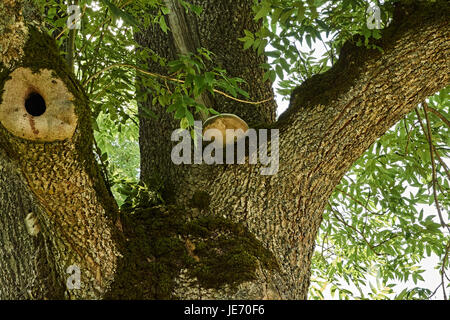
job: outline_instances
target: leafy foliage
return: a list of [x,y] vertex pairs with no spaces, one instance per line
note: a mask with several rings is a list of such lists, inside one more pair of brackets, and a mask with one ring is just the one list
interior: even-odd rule
[[[271,63],[261,65],[266,71],[265,77],[273,82],[278,78],[279,82],[278,94],[288,97],[296,86],[314,74],[326,71],[337,59],[340,49],[345,42],[358,34],[364,36],[364,42],[358,41],[357,45],[365,45],[370,47],[369,38],[380,38],[380,29],[369,29],[366,22],[369,17],[368,8],[376,4],[380,7],[382,23],[381,27],[385,26],[390,18],[389,13],[392,7],[392,1],[385,1],[383,5],[376,1],[364,1],[356,0],[336,1],[310,0],[306,1],[286,0],[262,0],[255,7],[255,20],[264,19],[263,27],[255,33],[246,30],[244,35],[240,39],[243,43],[244,49],[252,49],[269,57]],[[318,59],[314,46],[314,42],[320,42],[326,48],[326,52]]]
[[[195,53],[184,55],[173,61],[167,61],[148,49],[138,45],[134,38],[134,31],[153,25],[167,33],[168,29],[165,18],[169,11],[159,0],[120,1],[106,0],[78,1],[81,9],[81,29],[77,30],[74,44],[75,50],[75,73],[79,81],[83,84],[90,99],[93,113],[93,125],[98,146],[98,157],[107,172],[112,189],[120,205],[143,186],[138,185],[138,162],[139,157],[137,101],[152,99],[167,107],[167,111],[180,121],[180,128],[193,128],[194,114],[201,114],[205,117],[218,112],[199,103],[199,96],[205,91],[215,94],[227,94],[233,97],[249,98],[248,93],[238,87],[243,79],[227,77],[225,70],[210,65],[212,53],[204,49],[200,49]],[[54,36],[62,50],[61,54],[67,54],[67,46],[71,29],[66,25],[68,18],[66,2],[54,0],[37,0],[40,4],[44,14],[48,34]],[[140,66],[136,62],[151,60],[169,69],[169,74],[165,75],[150,72],[145,64]],[[180,1],[184,8],[197,14],[201,14],[201,8],[186,1]],[[135,94],[138,80],[149,89],[141,94]],[[147,113],[142,116],[155,117],[150,110],[142,109]],[[142,15],[142,11],[153,13]]]
[[[439,216],[430,206],[434,205],[433,187],[429,143],[422,127],[425,127],[423,110],[417,111],[419,118],[415,112],[411,113],[396,125],[373,145],[353,166],[343,179],[330,200],[318,238],[318,249],[314,257],[314,276],[315,282],[311,289],[314,297],[318,298],[322,296],[321,288],[331,285],[331,292],[339,292],[340,298],[373,298],[420,299],[427,298],[432,294],[431,290],[418,287],[406,289],[395,295],[393,290],[395,282],[411,280],[416,284],[420,280],[424,281],[421,274],[425,271],[422,264],[425,258],[435,255],[440,259],[436,273],[437,278],[443,262],[449,264],[444,258],[448,253],[448,245],[450,238],[447,226],[441,226]],[[448,221],[449,217],[450,200],[449,177],[445,162],[436,161],[437,184],[439,191],[437,198],[441,211],[447,213],[443,220]],[[448,159],[449,129],[439,117],[429,114],[433,142],[437,153]],[[429,106],[438,112],[444,117],[448,118],[450,87],[429,99]],[[379,288],[372,287],[369,293],[362,293],[369,273],[379,282]],[[343,280],[358,289],[359,295],[340,289]]]
[[[435,113],[429,112],[432,139],[437,155],[435,155],[437,195],[436,200],[433,193],[433,178],[429,143],[423,111],[417,111],[410,114],[375,143],[353,166],[336,189],[328,204],[317,241],[317,249],[313,261],[313,274],[309,297],[323,300],[325,292],[341,299],[384,299],[388,298],[405,299],[421,299],[431,297],[435,292],[419,287],[405,289],[396,295],[394,291],[396,284],[411,280],[416,284],[423,279],[423,261],[429,256],[438,256],[439,262],[435,277],[445,279],[443,272],[448,266],[448,254],[450,239],[448,223],[442,222],[438,212],[433,212],[431,206],[440,206],[443,221],[449,221],[449,185],[448,156],[449,134],[448,129],[449,87],[430,99],[429,104]],[[261,0],[255,7],[255,20],[264,19],[263,27],[254,34],[247,30],[241,39],[244,50],[254,50],[269,57],[270,62],[261,66],[266,69],[266,78],[278,83],[277,93],[288,98],[295,87],[314,74],[326,71],[336,61],[343,43],[360,35],[356,44],[374,48],[369,42],[369,38],[380,39],[380,29],[368,29],[369,7],[376,5],[380,8],[381,27],[388,25],[391,18],[394,1],[311,1]],[[320,58],[315,52],[319,42],[325,50]],[[369,279],[377,285],[367,285]]]

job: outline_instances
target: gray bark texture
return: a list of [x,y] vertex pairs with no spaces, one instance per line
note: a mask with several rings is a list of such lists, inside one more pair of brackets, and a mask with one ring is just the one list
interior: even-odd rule
[[[100,174],[92,151],[93,135],[87,98],[59,53],[55,43],[40,27],[39,23],[22,14],[34,11],[33,2],[9,0],[1,3],[2,31],[2,54],[0,58],[0,108],[9,110],[0,114],[0,208],[1,212],[0,225],[0,298],[9,299],[28,298],[32,299],[69,298],[101,298],[114,277],[118,255],[114,223],[117,218],[117,207]],[[26,107],[30,94],[40,95],[47,106],[42,115],[34,117]],[[77,267],[81,272],[81,287],[77,290],[67,290],[66,281],[70,275],[66,273],[69,267]],[[35,100],[29,104],[36,106]],[[65,130],[72,127],[76,130]]]
[[[279,169],[276,175],[260,175],[261,165],[175,166],[169,158],[173,145],[169,136],[177,125],[161,106],[144,103],[139,108],[151,108],[160,118],[156,120],[140,116],[141,169],[143,182],[162,185],[166,205],[120,212],[104,182],[92,153],[92,132],[88,102],[80,86],[60,55],[53,40],[44,34],[34,19],[23,19],[24,12],[34,12],[29,1],[9,0],[0,3],[0,110],[18,94],[25,100],[30,90],[42,94],[49,111],[42,116],[52,116],[52,107],[69,114],[55,117],[63,122],[75,113],[77,124],[72,136],[61,141],[50,136],[40,140],[26,139],[11,132],[0,121],[0,299],[46,299],[62,298],[85,299],[118,298],[243,299],[306,299],[315,240],[327,199],[349,167],[373,142],[425,98],[449,84],[450,64],[450,9],[447,1],[397,6],[393,22],[377,43],[384,51],[371,50],[348,43],[342,49],[339,60],[331,70],[311,78],[293,92],[288,110],[275,122],[275,100],[254,107],[219,96],[203,96],[201,101],[221,112],[234,113],[249,122],[280,129]],[[243,51],[239,41],[244,29],[256,31],[259,25],[253,21],[252,0],[191,1],[205,8],[200,18],[179,9],[176,1],[164,0],[173,9],[166,20],[172,31],[166,34],[155,28],[135,34],[137,41],[169,59],[203,46],[216,54],[215,63],[248,82],[246,89],[254,101],[273,97],[271,83],[262,81],[263,71],[258,68],[264,59],[249,51]],[[43,75],[45,69],[54,71],[54,78],[42,83],[23,82],[23,86],[9,86],[19,68]],[[77,265],[81,271],[81,289],[71,291],[66,285],[67,267]],[[60,84],[74,98],[63,107],[47,88]],[[20,111],[23,105],[17,106],[20,124],[25,116],[33,133],[42,135],[35,127],[39,120]],[[164,74],[166,70],[148,61],[149,70]]]
[[[424,99],[448,84],[450,34],[448,28],[448,3],[440,2],[433,5],[416,4],[397,7],[393,24],[383,32],[383,38],[377,43],[384,51],[371,50],[348,43],[342,49],[339,61],[326,73],[314,76],[294,91],[288,110],[274,123],[274,102],[257,107],[240,104],[222,97],[211,98],[220,112],[234,113],[250,123],[257,121],[266,122],[268,128],[278,128],[280,132],[280,167],[277,174],[270,176],[260,175],[260,165],[176,166],[170,160],[170,132],[177,127],[157,105],[145,104],[140,108],[150,108],[162,117],[157,120],[141,118],[141,144],[142,178],[145,182],[156,173],[161,173],[168,199],[186,206],[193,202],[198,194],[208,193],[210,201],[208,213],[223,216],[248,228],[275,256],[280,266],[279,273],[265,274],[263,278],[273,292],[272,297],[287,299],[305,299],[309,285],[310,265],[315,240],[326,202],[335,187],[354,161],[380,136]],[[272,92],[263,81],[258,67],[262,60],[250,51],[244,51],[237,38],[243,36],[244,28],[254,32],[259,26],[252,18],[251,1],[193,1],[205,9],[199,18],[176,10],[177,19],[169,16],[168,23],[172,33],[166,34],[155,28],[137,36],[137,40],[169,59],[184,49],[183,41],[197,47],[203,46],[217,55],[216,63],[225,67],[231,76],[238,76],[246,80],[252,100],[258,101],[271,96]]]

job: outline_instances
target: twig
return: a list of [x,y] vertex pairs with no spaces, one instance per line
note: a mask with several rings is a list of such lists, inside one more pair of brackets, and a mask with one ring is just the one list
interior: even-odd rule
[[[135,69],[135,70],[147,75],[179,83],[185,83],[185,81],[178,79],[155,73],[150,72],[139,68],[133,65],[122,63],[118,63],[109,66],[99,71],[87,79],[83,84],[84,86],[91,81],[97,77],[101,74],[111,69],[118,67],[125,67]],[[248,101],[235,98],[217,89],[213,89],[214,92],[224,96],[232,100],[243,103],[255,105],[264,103],[269,101],[273,99],[272,97],[264,100],[255,102],[253,101]]]
[[167,80],[163,81],[165,82],[165,86],[169,93],[172,94],[172,93],[168,85],[168,84]]
[[411,134],[413,130],[409,130],[406,123],[406,119],[403,119],[403,123],[406,131],[407,133],[407,139],[405,149],[405,156],[409,155],[408,154],[408,150],[410,139]]
[[429,299],[430,299],[435,295],[437,291],[442,285],[442,283],[440,283],[433,292],[428,298]]
[[[327,228],[327,230],[325,234],[323,239],[323,243],[321,253],[321,255],[324,259],[324,254],[325,246],[326,246],[328,242],[328,238],[329,230],[332,228]],[[330,224],[330,220],[328,220],[328,225]]]
[[104,178],[105,178],[108,189],[111,190],[111,185],[108,174],[107,167],[103,160],[102,159],[102,155],[101,150],[98,145],[95,138],[93,139],[94,141],[95,151],[99,159],[102,171],[103,171]]
[[382,215],[385,213],[378,213],[371,210],[360,201],[354,197],[350,194],[337,187],[334,189],[344,194],[354,201],[360,205],[369,212],[376,215]]
[[[69,67],[72,72],[74,69],[75,42],[76,36],[77,31],[76,28],[71,28],[69,32],[67,43],[67,47],[66,60]],[[78,0],[73,0],[69,3],[75,5],[79,6],[78,5]]]
[[[83,7],[82,13],[81,13],[79,17],[78,17],[72,21],[72,25],[76,25],[74,24],[78,23],[85,13],[85,10],[87,5],[85,4]],[[56,36],[55,40],[57,40],[68,30],[68,26],[66,25],[62,31]]]
[[450,174],[449,169],[445,163],[442,159],[434,146],[433,144],[433,149],[437,158],[445,172],[449,180],[450,180]]
[[[447,228],[450,232],[450,227],[446,224],[443,218],[437,196],[436,185],[437,180],[436,173],[435,162],[434,158],[435,152],[433,145],[432,138],[431,128],[428,115],[429,108],[425,100],[422,104],[425,116],[427,130],[425,132],[425,128],[422,123],[419,112],[416,107],[415,111],[417,115],[421,126],[427,138],[429,146],[432,168],[432,179],[433,195],[436,207],[442,227]],[[445,266],[448,256],[450,248],[450,241],[448,241],[446,248],[445,254],[443,260],[441,270],[441,284],[443,292],[444,298],[447,301],[447,297],[445,289]],[[436,291],[439,287],[435,291],[430,297],[433,296]]]
[[428,106],[429,105],[425,105],[425,109],[430,112],[431,112],[441,119],[449,128],[450,126],[450,121],[443,116],[439,111],[433,108]]
[[[362,230],[363,235],[365,233],[365,229],[367,225],[367,221],[368,215],[367,212],[364,219],[364,224]],[[365,207],[367,207],[370,200],[371,194],[371,190],[370,187],[368,191],[369,193],[366,200]]]
[[450,231],[449,227],[445,222],[443,218],[439,203],[437,196],[436,184],[437,178],[433,148],[432,136],[430,124],[429,120],[426,105],[427,107],[427,103],[424,101],[422,104],[425,116],[426,123],[427,127],[427,136],[430,152],[431,161],[432,169],[432,180],[433,194],[437,211],[442,227],[446,228]]
[[[432,145],[433,151],[444,170],[449,180],[450,178],[450,173],[448,168],[444,161],[442,159],[434,146],[435,145]],[[417,108],[415,110],[416,116],[417,114],[418,121],[426,137],[427,137],[427,131],[424,126],[422,122],[422,120]]]
[[361,236],[364,241],[374,253],[378,256],[382,256],[383,254],[380,253],[375,250],[375,249],[378,245],[374,247],[364,236],[359,230],[351,225],[348,224],[345,220],[333,207],[329,201],[328,204],[329,205],[333,215],[341,222],[346,226],[354,231]]
[[443,290],[444,299],[447,300],[447,295],[446,295],[444,279],[445,271],[445,267],[448,257],[450,249],[450,240],[449,240],[446,247],[446,251],[442,262],[441,273],[441,282]]
[[399,234],[397,233],[393,233],[395,234],[391,234],[393,235],[387,239],[382,241],[376,245],[373,246],[373,248],[376,248],[382,245],[387,242],[388,242],[393,239],[399,236]]

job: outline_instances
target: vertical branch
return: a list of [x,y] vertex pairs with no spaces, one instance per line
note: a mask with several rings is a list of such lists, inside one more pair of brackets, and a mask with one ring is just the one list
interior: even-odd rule
[[406,122],[406,118],[403,119],[403,125],[404,123],[405,130],[407,134],[407,139],[405,149],[405,156],[409,155],[408,154],[408,150],[411,134],[413,130],[409,130],[407,125]]
[[76,29],[71,29],[69,32],[69,34],[67,46],[66,60],[69,67],[73,72],[74,68],[74,57],[75,45]]
[[[432,176],[433,184],[433,195],[436,206],[442,226],[450,231],[450,226],[446,225],[443,219],[437,196],[436,187],[437,178],[436,175],[436,169],[434,161],[433,139],[431,134],[431,130],[430,121],[428,117],[428,106],[425,100],[422,104],[424,115],[425,113],[425,119],[427,126],[427,135],[429,147],[430,147],[431,165],[433,177]],[[442,260],[441,275],[442,292],[444,295],[444,300],[447,300],[447,294],[445,291],[445,263],[446,263],[450,247],[450,240],[445,249],[444,259]]]
[[[71,28],[70,27],[67,41],[67,45],[66,60],[69,67],[72,72],[74,69],[74,65],[75,45],[75,41],[77,32],[77,28]],[[69,5],[78,5],[78,0],[73,0],[68,2]],[[77,21],[76,20],[72,23],[76,23]]]
[[445,265],[446,265],[449,254],[450,248],[450,239],[447,244],[446,249],[442,263],[441,272],[441,283],[443,291],[444,299],[445,300],[447,300],[447,297],[445,289]]
[[436,186],[437,180],[436,169],[435,165],[434,148],[433,144],[430,124],[427,111],[426,112],[427,104],[425,101],[422,104],[424,111],[426,123],[426,129],[424,126],[417,108],[415,110],[417,116],[420,124],[428,141],[430,152],[431,161],[432,169],[432,182],[433,194],[436,207],[440,221],[442,227],[446,228],[450,231],[449,227],[445,222],[443,218],[439,203],[437,196],[437,190]]
[[[433,144],[432,143],[431,147],[433,150],[434,154],[438,160],[445,172],[449,180],[450,180],[450,174],[449,170],[447,166],[440,156]],[[416,107],[415,112],[419,121],[419,123],[426,137],[427,137],[427,131],[424,126],[422,122],[420,114],[419,115],[418,111]],[[430,109],[428,106],[424,106],[425,109],[429,111]]]

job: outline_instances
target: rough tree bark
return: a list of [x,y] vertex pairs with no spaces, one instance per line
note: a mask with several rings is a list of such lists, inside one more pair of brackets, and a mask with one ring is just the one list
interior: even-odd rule
[[[85,94],[61,57],[54,41],[42,30],[39,22],[34,19],[36,11],[32,2],[9,0],[0,4],[1,19],[0,90],[0,212],[0,298],[18,299],[23,298],[39,299],[48,298],[101,298],[114,276],[119,253],[114,225],[118,209],[100,174],[92,152],[93,133],[90,124],[90,111]],[[81,269],[82,290],[66,290],[67,268],[73,265]]]
[[[448,4],[441,2],[430,7],[417,5],[397,7],[393,24],[383,32],[383,39],[377,43],[385,51],[370,50],[347,43],[342,50],[339,62],[327,73],[315,76],[294,91],[288,110],[274,123],[274,101],[256,107],[238,103],[219,96],[206,100],[221,112],[234,113],[250,123],[265,121],[268,127],[280,129],[280,169],[274,176],[262,176],[258,165],[176,166],[170,160],[170,133],[177,126],[167,118],[160,106],[147,103],[140,107],[152,109],[164,119],[151,120],[141,116],[141,141],[142,181],[148,181],[157,173],[162,173],[167,200],[186,206],[196,201],[199,194],[209,194],[209,212],[217,216],[223,216],[248,228],[275,256],[280,266],[280,272],[265,274],[266,284],[270,284],[271,297],[306,299],[310,276],[309,269],[315,239],[326,202],[334,188],[351,165],[375,140],[426,97],[448,84],[449,58],[449,42],[448,19],[443,12],[448,12]],[[199,47],[205,47],[217,55],[215,62],[225,67],[231,76],[237,76],[246,80],[252,100],[257,101],[271,96],[271,91],[262,80],[262,72],[258,66],[263,60],[250,50],[244,52],[237,38],[244,34],[244,28],[254,32],[260,26],[253,19],[251,8],[253,1],[212,1],[192,1],[204,8],[202,15],[197,17],[182,10],[172,10],[167,22],[172,32],[165,34],[156,27],[137,37],[139,42],[170,59],[187,48],[192,51]],[[166,0],[173,8],[176,1]]]
[[[194,52],[199,48],[206,48],[215,54],[214,64],[226,70],[230,76],[243,78],[247,83],[243,87],[255,101],[262,101],[273,97],[273,91],[270,82],[263,82],[264,70],[259,66],[265,61],[263,57],[250,50],[245,52],[241,51],[242,43],[237,38],[241,36],[246,29],[256,33],[261,25],[253,20],[252,1],[191,1],[191,3],[203,7],[203,13],[198,17],[192,13],[187,13],[177,0],[164,0],[164,4],[172,10],[166,19],[171,31],[166,34],[156,25],[143,32],[136,34],[136,40],[143,46],[149,47],[159,55],[168,59],[177,59],[179,54]],[[205,184],[213,174],[209,167],[199,166],[174,166],[170,159],[170,153],[173,146],[169,141],[171,133],[180,124],[158,104],[154,105],[148,103],[144,106],[153,111],[158,117],[154,119],[148,119],[143,112],[140,117],[141,179],[149,185],[160,185],[166,199],[170,201],[175,200],[180,203],[190,201],[183,196],[184,185],[179,180],[183,181],[195,176],[195,180],[201,177]],[[271,123],[275,122],[276,106],[274,99],[256,106],[239,103],[219,95],[213,97],[208,94],[202,94],[202,102],[219,112],[236,114],[251,124],[260,123]],[[164,73],[168,71],[150,60],[144,63],[149,64],[149,69]],[[192,170],[197,174],[191,174]]]
[[[250,123],[262,122],[280,130],[280,166],[277,174],[268,177],[260,174],[261,165],[175,166],[170,163],[170,133],[176,126],[159,106],[141,105],[154,109],[161,118],[157,121],[141,118],[142,180],[148,182],[161,181],[166,193],[167,204],[151,208],[137,208],[120,214],[100,174],[93,155],[88,103],[82,89],[60,56],[53,41],[41,31],[37,20],[23,16],[33,11],[29,1],[6,0],[0,6],[0,298],[223,298],[261,298],[306,299],[309,282],[310,264],[315,239],[326,201],[350,165],[380,136],[420,102],[449,83],[450,51],[449,5],[445,0],[427,4],[399,5],[392,23],[378,43],[383,52],[346,44],[336,65],[326,73],[311,78],[293,92],[289,109],[274,123],[275,102],[271,101],[255,108],[218,97],[201,97],[219,111],[236,113]],[[217,54],[217,61],[232,74],[247,80],[249,92],[253,100],[262,100],[272,96],[271,84],[262,82],[261,58],[242,50],[237,40],[243,29],[256,30],[259,26],[252,21],[251,1],[195,1],[205,9],[200,18],[175,9],[167,21],[173,33],[164,34],[156,30],[148,30],[136,36],[138,41],[169,58],[202,45]],[[71,265],[80,266],[82,287],[78,290],[68,290],[66,268]],[[43,101],[35,98],[37,93],[45,102],[43,114],[36,114]],[[166,0],[174,9],[175,1]],[[53,89],[62,94],[54,96]]]

